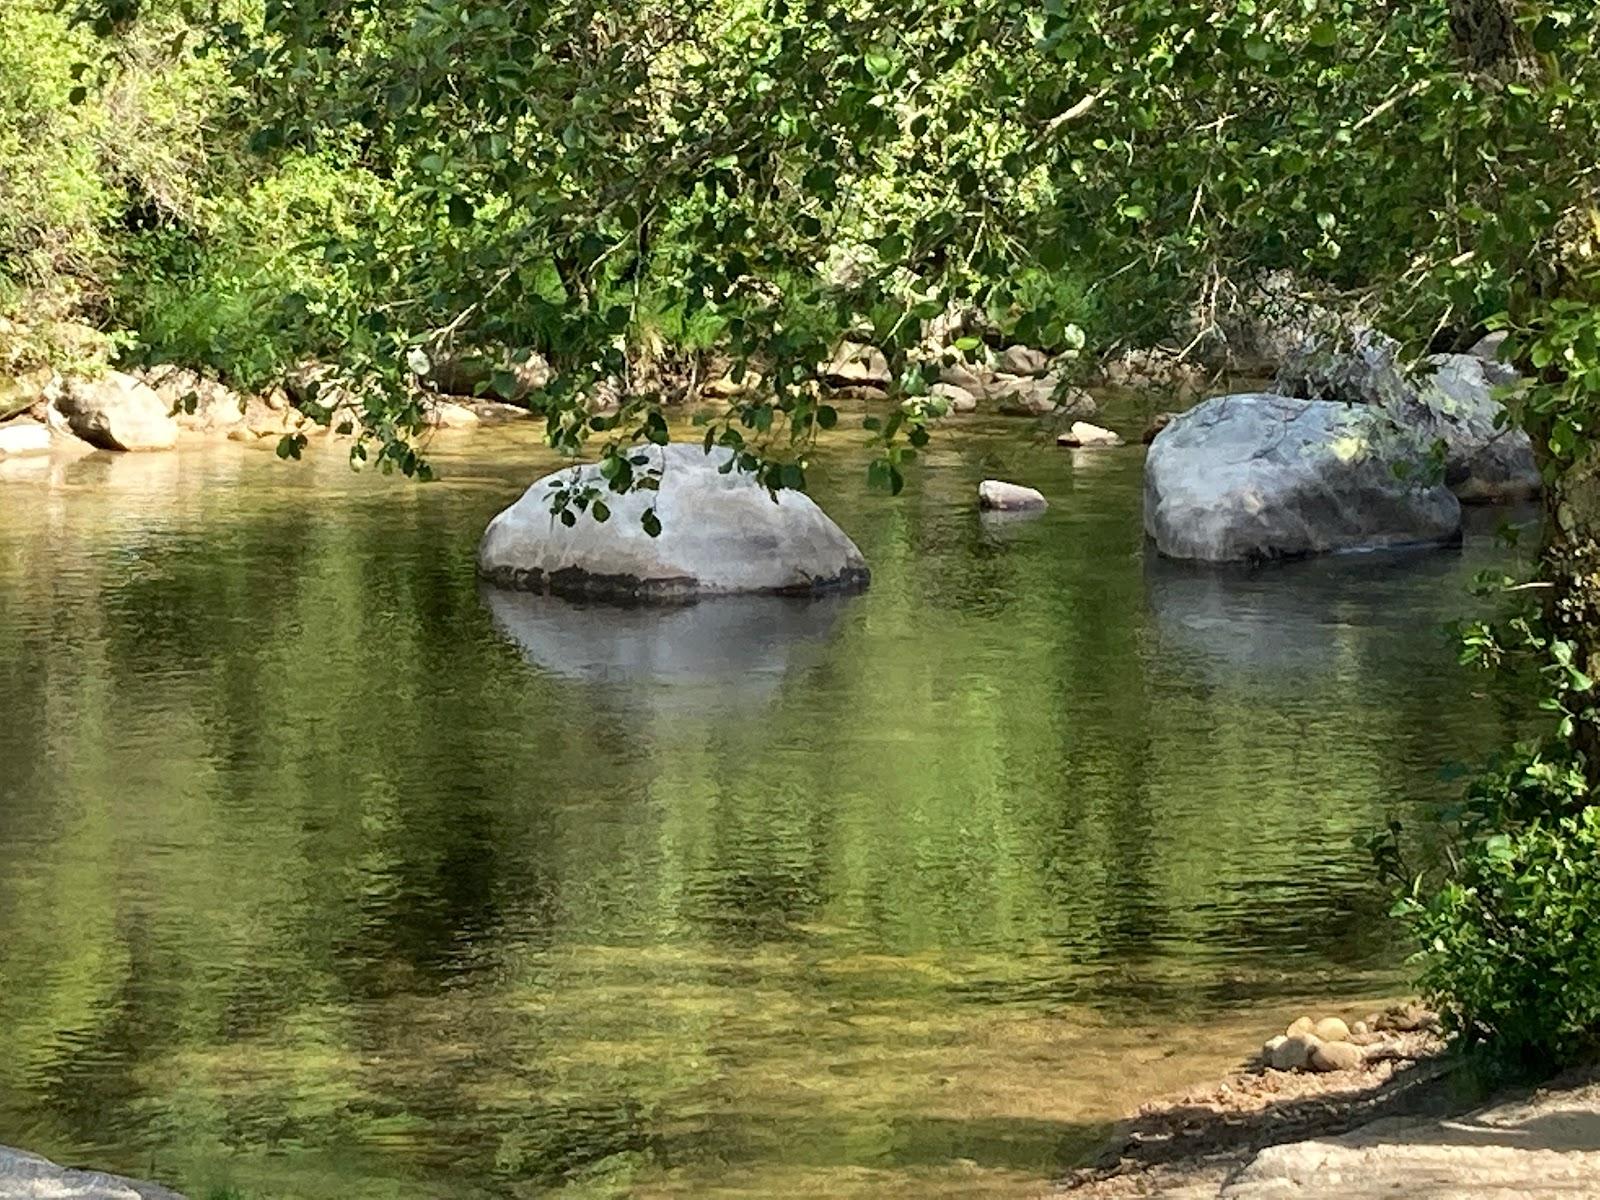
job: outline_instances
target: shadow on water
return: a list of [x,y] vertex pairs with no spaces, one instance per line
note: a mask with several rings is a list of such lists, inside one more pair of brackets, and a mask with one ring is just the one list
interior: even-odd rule
[[787,673],[812,661],[830,638],[850,598],[724,597],[681,606],[584,604],[549,596],[508,591],[484,584],[479,591],[498,631],[513,641],[530,664],[564,679],[609,686],[671,690],[677,702],[688,708],[737,706],[771,699]]

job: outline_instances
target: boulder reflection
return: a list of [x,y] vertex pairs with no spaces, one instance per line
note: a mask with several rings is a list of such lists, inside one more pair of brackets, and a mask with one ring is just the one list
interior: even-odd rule
[[681,606],[584,604],[549,596],[510,591],[483,584],[479,590],[497,628],[517,645],[527,662],[560,677],[590,683],[671,688],[675,695],[718,706],[735,706],[769,699],[788,671],[816,659],[850,601],[849,597],[796,598],[765,596],[719,597]]

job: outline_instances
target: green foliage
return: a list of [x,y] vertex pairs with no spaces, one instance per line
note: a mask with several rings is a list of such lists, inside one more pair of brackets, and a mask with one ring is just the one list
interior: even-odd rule
[[1448,878],[1431,894],[1421,885],[1398,907],[1424,947],[1422,985],[1439,1000],[1448,1020],[1472,1042],[1489,1042],[1496,1051],[1542,1066],[1576,1061],[1600,1049],[1600,809],[1591,804],[1583,763],[1550,747],[1521,746],[1509,763],[1477,781],[1461,818],[1458,858]]
[[309,357],[332,354],[352,331],[338,324],[350,306],[350,265],[324,255],[327,235],[351,236],[360,226],[383,219],[384,198],[378,182],[357,166],[336,165],[325,158],[294,156],[235,196],[225,196],[211,208],[203,228],[168,226],[144,232],[130,244],[128,278],[120,298],[119,316],[138,331],[142,355],[152,360],[210,367],[242,387],[261,388],[278,380],[293,365]]
[[[176,4],[150,5],[140,21],[115,25],[102,38],[72,23],[56,0],[10,0],[0,7],[0,306],[30,319],[70,313],[101,319],[117,282],[122,238],[134,227],[193,220],[204,210],[213,154],[208,142],[225,91],[221,63],[191,54],[190,25]],[[249,0],[231,0],[218,11],[247,11]]]

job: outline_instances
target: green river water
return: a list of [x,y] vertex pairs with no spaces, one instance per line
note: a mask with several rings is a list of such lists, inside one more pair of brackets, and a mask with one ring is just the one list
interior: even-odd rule
[[[444,481],[424,486],[351,473],[336,450],[294,465],[240,445],[0,465],[0,1143],[170,1182],[198,1198],[1031,1195],[1043,1191],[1132,1104],[1214,1076],[1309,1001],[1359,1006],[1404,986],[1400,958],[1356,834],[1449,795],[1438,769],[1507,738],[1512,718],[1475,695],[1440,625],[1466,608],[1465,582],[1497,558],[1491,514],[1453,551],[1214,572],[1154,562],[1141,543],[1141,449],[1072,453],[1030,440],[1027,424],[971,421],[936,447],[899,500],[866,492],[861,448],[844,434],[823,452],[814,494],[860,543],[876,574],[870,592],[850,600],[721,602],[665,612],[597,609],[481,591],[471,561],[483,525],[550,462],[529,429],[483,431],[434,446]],[[1038,520],[985,521],[974,509],[976,481],[992,474],[1038,485],[1054,503]]]

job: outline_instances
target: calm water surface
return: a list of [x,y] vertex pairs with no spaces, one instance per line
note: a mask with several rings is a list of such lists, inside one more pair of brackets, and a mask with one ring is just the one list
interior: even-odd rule
[[[819,603],[727,601],[663,613],[586,608],[480,591],[471,563],[480,530],[549,461],[526,431],[488,431],[434,448],[447,480],[427,487],[350,474],[338,452],[295,465],[240,446],[0,467],[0,1143],[245,1197],[1034,1195],[1141,1098],[1213,1076],[1308,996],[1360,1002],[1399,987],[1398,960],[1354,835],[1449,794],[1437,771],[1506,737],[1509,718],[1473,694],[1439,626],[1466,608],[1465,581],[1498,558],[1489,518],[1455,551],[1218,573],[1158,564],[1143,552],[1138,515],[1142,450],[1072,453],[1029,440],[1027,423],[974,423],[943,441],[899,501],[865,492],[862,452],[847,435],[828,448],[815,493],[868,554],[876,582],[864,597]],[[1053,499],[1039,520],[985,521],[973,510],[976,481],[994,474],[1034,483]]]

